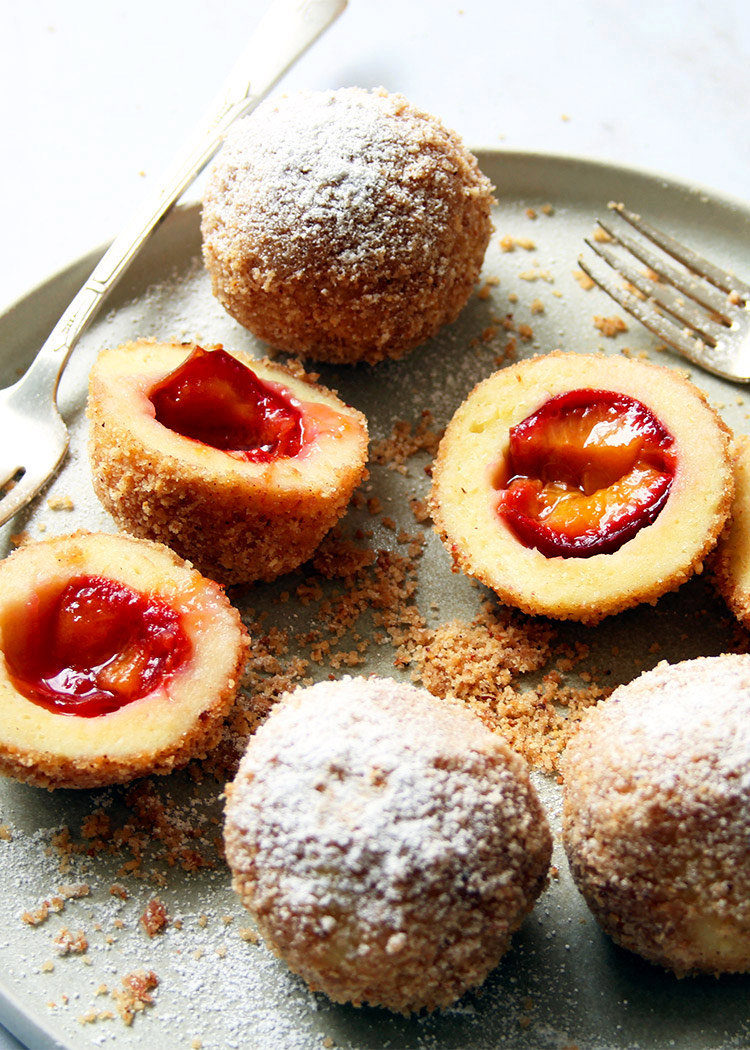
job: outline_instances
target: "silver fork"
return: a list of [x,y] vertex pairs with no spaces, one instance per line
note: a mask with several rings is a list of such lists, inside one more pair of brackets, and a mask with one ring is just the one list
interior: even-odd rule
[[197,126],[155,194],[148,199],[108,249],[45,342],[21,380],[0,391],[0,526],[28,504],[60,468],[68,447],[68,432],[55,403],[59,381],[72,349],[110,291],[169,208],[189,186],[219,148],[225,131],[238,117],[252,111],[289,67],[344,10],[347,0],[274,0],[264,15],[249,42],[202,121]]
[[[585,238],[585,242],[627,285],[618,282],[609,271],[599,270],[581,256],[579,263],[584,272],[616,302],[680,354],[707,371],[734,382],[750,382],[750,285],[717,266],[620,204],[610,203],[609,207],[616,219],[614,223],[596,219],[605,236],[601,240]],[[617,216],[641,234],[639,239],[628,234],[626,224],[617,221]],[[667,260],[668,255],[679,263],[679,268]],[[645,264],[647,272],[637,265]]]

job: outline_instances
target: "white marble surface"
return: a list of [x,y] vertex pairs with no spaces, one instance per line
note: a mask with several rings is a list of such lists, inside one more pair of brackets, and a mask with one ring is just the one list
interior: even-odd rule
[[[494,0],[352,0],[343,17],[283,81],[281,89],[384,85],[444,118],[472,146],[581,154],[679,176],[731,196],[750,200],[750,19],[741,0],[580,0],[575,4],[538,0],[512,4]],[[153,183],[219,84],[264,8],[266,0],[35,0],[20,5],[4,0],[0,81],[6,161],[0,169],[4,232],[0,266],[0,310],[69,261],[113,236],[148,185]],[[0,1031],[0,1049],[20,1045]]]

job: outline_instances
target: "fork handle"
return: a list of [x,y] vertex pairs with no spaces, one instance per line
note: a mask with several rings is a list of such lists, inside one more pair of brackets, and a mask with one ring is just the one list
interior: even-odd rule
[[73,348],[109,292],[165,214],[216,153],[229,126],[239,117],[252,111],[293,63],[344,10],[347,0],[273,0],[212,104],[169,170],[155,194],[147,199],[107,250],[55,326],[22,379],[50,388],[55,396],[61,374]]

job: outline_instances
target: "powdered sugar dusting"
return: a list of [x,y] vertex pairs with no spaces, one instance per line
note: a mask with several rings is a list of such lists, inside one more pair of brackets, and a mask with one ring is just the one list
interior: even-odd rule
[[738,654],[687,661],[674,665],[663,663],[613,694],[610,702],[590,716],[592,730],[597,736],[597,750],[613,756],[617,765],[636,765],[640,776],[654,789],[674,790],[679,783],[684,791],[691,785],[710,784],[714,794],[747,794],[749,804],[745,814],[750,829],[750,654]]
[[228,136],[206,193],[208,205],[204,228],[211,238],[229,240],[225,251],[248,251],[260,266],[290,276],[300,265],[329,271],[331,277],[355,273],[359,267],[371,271],[396,258],[408,266],[420,265],[443,243],[454,190],[456,163],[449,158],[457,140],[433,119],[416,111],[401,96],[353,88],[334,92],[301,93],[262,104],[252,116],[240,121]]

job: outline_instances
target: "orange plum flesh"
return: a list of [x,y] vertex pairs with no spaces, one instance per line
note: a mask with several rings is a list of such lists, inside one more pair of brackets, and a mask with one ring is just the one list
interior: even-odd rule
[[613,553],[645,527],[654,522],[668,500],[676,465],[673,437],[645,404],[625,394],[608,390],[576,389],[553,397],[510,430],[510,444],[498,489],[497,512],[524,545],[538,550],[547,557],[582,557]]

